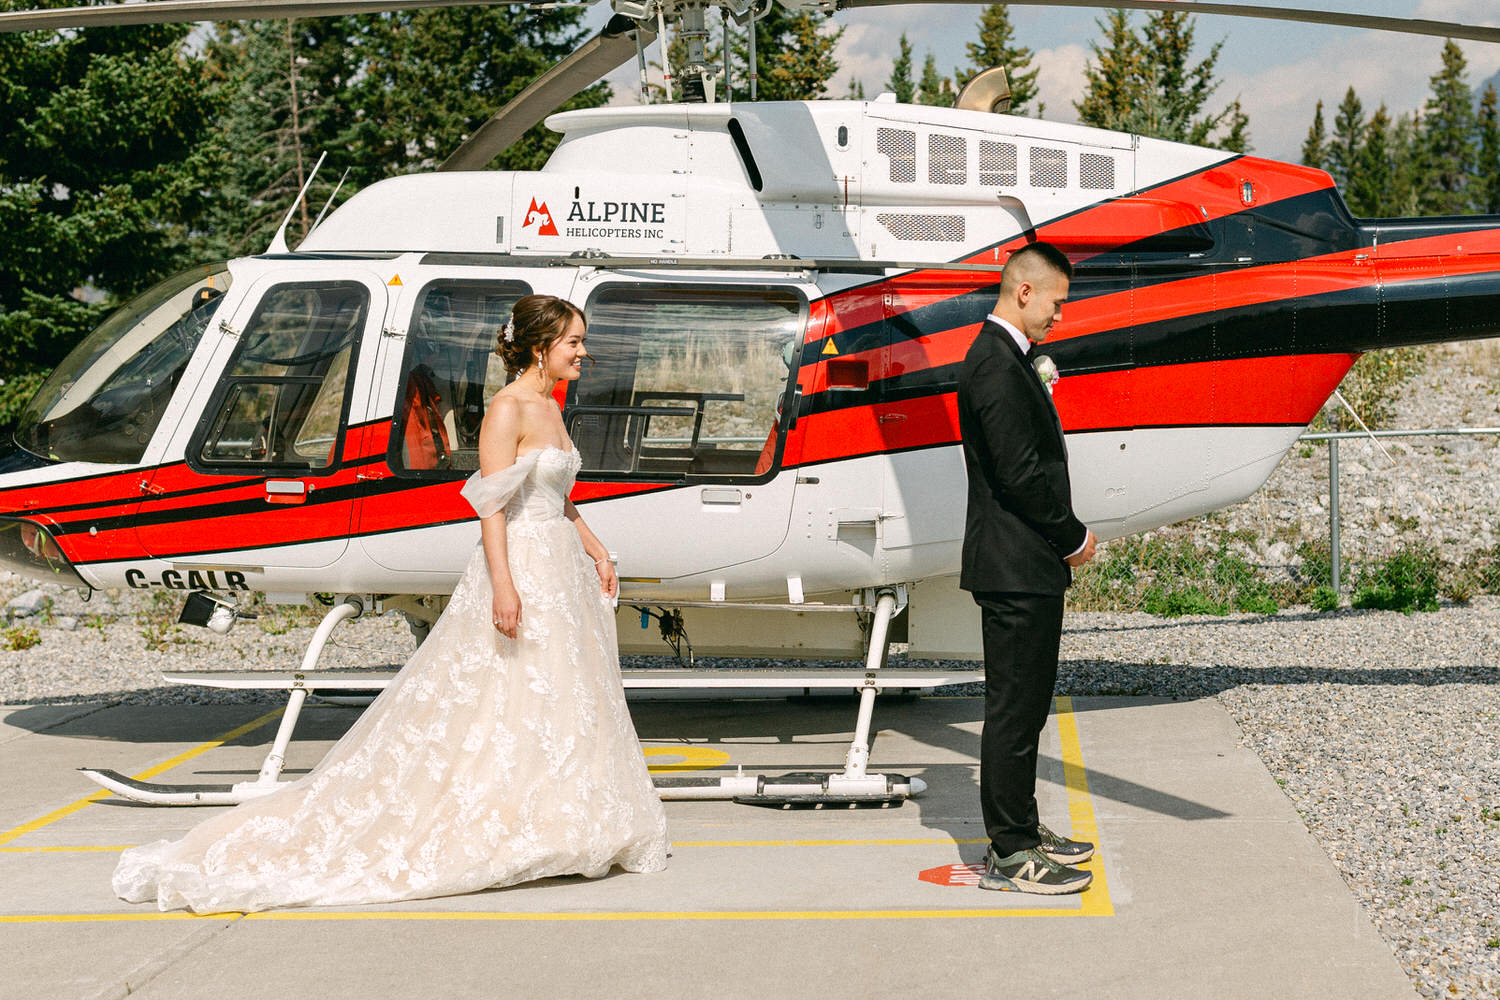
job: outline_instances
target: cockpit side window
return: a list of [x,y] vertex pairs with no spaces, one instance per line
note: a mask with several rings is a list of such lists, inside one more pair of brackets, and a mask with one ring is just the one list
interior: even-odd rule
[[369,309],[369,291],[357,281],[277,285],[268,290],[245,329],[205,418],[189,447],[190,462],[196,466],[233,468],[265,467],[292,472],[330,469],[337,462],[359,342]]
[[478,438],[486,401],[505,384],[505,368],[495,351],[498,335],[515,302],[531,290],[524,283],[511,281],[438,280],[424,288],[408,329],[400,384],[387,459],[391,470],[401,477],[455,480],[478,468]]
[[640,478],[747,480],[769,475],[779,460],[782,405],[805,326],[806,309],[800,293],[785,287],[614,286],[603,287],[588,303],[588,351],[596,362],[572,388],[565,414],[573,440],[583,456],[582,474],[597,479]]

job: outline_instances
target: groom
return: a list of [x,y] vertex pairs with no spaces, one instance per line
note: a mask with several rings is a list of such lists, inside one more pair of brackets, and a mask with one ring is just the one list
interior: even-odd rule
[[1072,269],[1067,257],[1048,243],[1033,243],[1013,253],[1004,267],[998,300],[965,358],[958,382],[958,414],[968,478],[967,521],[963,544],[960,584],[980,606],[986,675],[985,719],[981,744],[981,795],[983,816],[990,842],[981,888],[1047,894],[1079,893],[1092,881],[1091,873],[1068,867],[1092,857],[1094,845],[1058,836],[1039,822],[1035,792],[1038,743],[1054,691],[1065,590],[1071,582],[1071,570],[1094,557],[1096,536],[1073,515],[1064,435],[1047,386],[1032,367],[1031,348],[1046,339],[1068,295]]

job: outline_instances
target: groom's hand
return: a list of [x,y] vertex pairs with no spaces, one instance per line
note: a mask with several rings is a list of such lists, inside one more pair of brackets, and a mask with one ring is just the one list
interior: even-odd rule
[[1086,564],[1095,556],[1097,539],[1092,530],[1087,530],[1087,535],[1083,548],[1064,560],[1070,567],[1078,568]]

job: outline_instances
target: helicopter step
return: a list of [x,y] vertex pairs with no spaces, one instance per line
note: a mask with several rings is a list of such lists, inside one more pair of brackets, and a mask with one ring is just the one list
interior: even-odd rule
[[[983,679],[981,672],[960,670],[884,670],[889,622],[905,605],[905,587],[882,588],[874,594],[865,670],[812,669],[722,670],[647,669],[622,672],[626,690],[661,689],[713,691],[720,694],[768,691],[850,691],[860,695],[857,723],[843,771],[834,773],[803,773],[772,778],[740,774],[715,778],[658,778],[656,784],[663,800],[731,799],[741,803],[784,806],[893,805],[926,789],[920,778],[867,773],[870,728],[875,696],[885,690],[922,690]],[[382,691],[396,675],[395,670],[318,670],[314,667],[334,627],[363,613],[363,599],[347,596],[326,614],[308,647],[301,670],[163,673],[166,682],[227,689],[284,690],[291,692],[271,748],[256,779],[231,785],[169,785],[135,780],[105,769],[79,768],[96,783],[125,798],[143,803],[175,805],[233,805],[278,789],[287,749],[307,695]]]

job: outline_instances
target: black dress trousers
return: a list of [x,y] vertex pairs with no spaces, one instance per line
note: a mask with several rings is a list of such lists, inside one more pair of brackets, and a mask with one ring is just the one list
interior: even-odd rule
[[1035,781],[1039,739],[1049,712],[1055,684],[1064,604],[1063,596],[1020,593],[975,592],[973,596],[980,608],[986,672],[985,720],[981,740],[980,788],[983,820],[994,848],[1002,857],[1039,844]]

